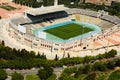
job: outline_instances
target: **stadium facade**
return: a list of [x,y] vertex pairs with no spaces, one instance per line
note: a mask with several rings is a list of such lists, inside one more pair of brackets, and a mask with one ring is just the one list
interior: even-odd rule
[[[56,39],[54,35],[54,39],[54,40],[50,40],[46,38],[46,34],[42,32],[38,33],[39,36],[36,36],[35,33],[37,31],[42,30],[45,28],[49,27],[49,26],[63,23],[73,21],[81,22],[93,25],[99,26],[102,32],[103,31],[107,30],[107,29],[112,27],[120,23],[120,19],[116,17],[115,17],[105,14],[103,14],[103,12],[101,17],[101,13],[93,11],[80,9],[74,8],[71,9],[71,8],[64,7],[64,5],[57,5],[57,0],[55,1],[55,6],[50,6],[46,7],[36,8],[28,10],[25,11],[22,16],[14,17],[10,18],[10,21],[8,31],[10,36],[15,39],[22,44],[26,45],[32,48],[32,47],[37,48],[37,49],[42,48],[53,51],[62,51],[67,50],[78,47],[79,46],[82,44],[82,40],[83,41],[90,38],[92,36],[95,40],[97,37],[97,35],[101,34],[100,30],[99,32],[95,34],[91,34],[90,36],[87,36],[83,38],[83,36],[79,37],[81,38],[70,39],[63,41],[57,41],[57,37]],[[53,37],[51,37],[52,39],[53,39]]]

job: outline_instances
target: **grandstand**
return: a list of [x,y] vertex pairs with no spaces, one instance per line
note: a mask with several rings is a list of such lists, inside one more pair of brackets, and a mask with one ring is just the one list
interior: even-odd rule
[[[87,38],[91,39],[89,38],[92,36],[97,37],[96,34],[101,34],[101,31],[105,31],[120,23],[120,19],[119,18],[108,15],[104,15],[99,18],[98,16],[98,12],[87,10],[73,8],[73,9],[65,7],[63,6],[65,5],[56,5],[54,6],[45,7],[39,8],[31,9],[24,12],[22,16],[16,17],[12,17],[10,20],[9,27],[9,31],[10,35],[18,41],[22,42],[22,44],[26,45],[32,48],[32,47],[39,48],[37,49],[42,48],[53,51],[62,51],[71,49],[81,45],[83,42],[80,41],[86,41]],[[65,24],[69,24],[72,23],[79,24],[80,26],[87,27],[94,29],[93,31],[88,32],[85,34],[75,37],[71,37],[65,40],[61,39],[61,38],[54,35],[51,35],[51,33],[45,33],[45,30],[51,29],[56,27],[60,27],[60,25],[64,26]],[[73,27],[74,29],[74,26]]]

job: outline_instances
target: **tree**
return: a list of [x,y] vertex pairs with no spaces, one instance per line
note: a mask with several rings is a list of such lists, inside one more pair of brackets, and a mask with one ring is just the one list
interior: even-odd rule
[[54,60],[57,61],[58,61],[58,58],[57,53]]
[[14,72],[12,75],[12,80],[24,80],[23,74],[22,76],[20,73]]
[[35,52],[34,51],[30,51],[30,57],[33,58],[35,57]]
[[38,71],[38,75],[41,80],[45,80],[49,78],[53,73],[53,69],[48,66],[46,66],[42,69],[41,69]]
[[4,47],[5,43],[4,40],[2,40],[2,44]]
[[111,51],[107,52],[105,52],[104,57],[105,58],[110,58],[115,57],[116,54],[117,56],[117,51],[113,49]]
[[91,68],[91,65],[89,64],[87,64],[82,66],[78,69],[79,70],[75,72],[75,77],[77,77],[81,74],[88,74],[86,73],[90,72]]
[[102,62],[98,62],[94,63],[92,67],[94,71],[105,71],[107,69],[104,63]]
[[84,80],[95,80],[96,78],[96,73],[92,73],[90,74],[87,76],[86,76]]
[[41,80],[46,80],[48,77],[47,71],[45,69],[41,69],[38,71],[38,75]]
[[90,71],[91,67],[91,65],[90,64],[86,64],[86,66],[85,64],[82,72],[85,74],[86,74]]
[[44,55],[44,52],[43,54],[42,52],[41,59],[46,59],[46,55]]
[[41,58],[41,55],[38,51],[38,55],[37,53],[36,58]]
[[120,67],[120,59],[117,59],[115,63],[116,66]]
[[103,59],[104,57],[104,55],[103,54],[99,54],[98,56],[97,54],[97,59]]
[[114,69],[115,67],[115,62],[113,61],[110,61],[106,62],[106,65],[108,69]]
[[53,73],[53,69],[51,67],[47,66],[44,67],[44,68],[47,72],[49,76],[50,77]]
[[85,56],[83,59],[83,63],[88,63],[92,60],[94,60],[94,57],[90,56]]
[[0,80],[5,80],[7,78],[7,74],[5,70],[1,69],[0,70]]
[[64,69],[64,70],[61,75],[61,79],[59,80],[77,80],[77,79],[73,77],[74,75],[72,77],[71,73],[72,75],[77,69],[77,67],[71,67],[73,68],[68,68]]
[[68,54],[68,58],[70,58],[70,54],[68,52],[67,56]]
[[113,49],[107,53],[112,57],[116,57],[114,56],[117,55],[117,51]]

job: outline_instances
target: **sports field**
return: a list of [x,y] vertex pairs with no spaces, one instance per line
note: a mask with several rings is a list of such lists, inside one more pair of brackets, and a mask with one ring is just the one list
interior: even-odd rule
[[81,25],[73,23],[72,24],[68,24],[66,25],[53,28],[46,30],[43,31],[46,32],[58,37],[65,40],[78,36],[83,34],[86,33],[93,31],[93,29],[89,28],[84,26],[84,29]]
[[0,6],[0,8],[2,8],[9,11],[10,10],[12,10],[17,9],[15,7],[7,5],[2,5],[4,6]]

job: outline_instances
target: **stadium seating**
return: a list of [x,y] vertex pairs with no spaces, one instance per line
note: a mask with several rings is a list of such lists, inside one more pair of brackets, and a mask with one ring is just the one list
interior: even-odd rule
[[[65,11],[69,14],[80,14],[93,17],[97,17],[98,12],[85,9],[78,9],[74,8],[72,9],[68,9]],[[115,24],[119,24],[120,23],[120,19],[118,17],[109,15],[103,15],[101,18],[101,19],[109,21]]]
[[97,25],[100,27],[102,28],[100,29],[104,29],[102,30],[113,27],[115,24],[104,20],[102,20],[98,18],[84,15],[78,14],[74,14],[74,17],[77,21],[84,22],[92,24]]

